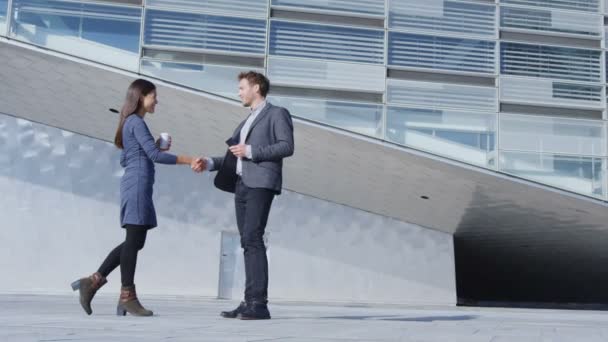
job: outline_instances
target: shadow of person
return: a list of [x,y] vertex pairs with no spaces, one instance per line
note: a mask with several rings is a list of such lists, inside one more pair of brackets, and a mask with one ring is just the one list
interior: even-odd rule
[[320,319],[333,319],[356,320],[371,320],[390,321],[413,322],[423,322],[446,321],[459,321],[472,320],[477,318],[479,316],[473,315],[467,315],[445,316],[436,316],[414,317],[406,317],[391,315],[393,316],[340,316],[320,317]]

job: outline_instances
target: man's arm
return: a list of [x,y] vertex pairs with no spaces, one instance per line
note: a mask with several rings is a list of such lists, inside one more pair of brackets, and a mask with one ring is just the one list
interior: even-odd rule
[[218,171],[221,167],[223,163],[224,159],[224,157],[207,157],[203,159],[207,160],[206,161],[206,170],[211,172],[216,171]]
[[266,146],[250,146],[251,159],[253,162],[274,161],[279,161],[294,154],[293,122],[292,121],[291,116],[287,110],[282,108],[273,120],[275,120],[273,124],[273,132],[277,141],[276,143]]

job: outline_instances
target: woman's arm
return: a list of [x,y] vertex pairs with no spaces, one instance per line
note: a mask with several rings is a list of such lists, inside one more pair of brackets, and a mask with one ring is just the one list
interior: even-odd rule
[[177,156],[169,153],[163,152],[159,149],[155,142],[153,137],[143,119],[138,120],[134,120],[134,135],[136,139],[146,154],[153,162],[163,164],[177,164]]

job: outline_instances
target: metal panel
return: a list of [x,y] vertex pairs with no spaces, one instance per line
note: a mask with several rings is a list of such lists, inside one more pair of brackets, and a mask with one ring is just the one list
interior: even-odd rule
[[494,54],[495,42],[491,41],[442,37],[389,32],[388,63],[391,66],[453,71],[461,72],[493,74],[495,70],[495,63]]
[[320,59],[353,62],[382,64],[384,58],[383,47],[384,31],[336,26],[311,24],[272,20],[271,27],[269,53],[270,55]]
[[190,13],[194,12],[198,13],[217,14],[232,16],[239,16],[266,18],[267,16],[268,0],[146,0],[146,7],[155,7],[179,10]]
[[[309,87],[316,88],[325,88],[351,90],[361,91],[384,92],[385,86],[385,78],[386,70],[384,66],[378,65],[344,63],[336,62],[294,59],[271,57],[268,60],[268,75],[274,84]],[[356,68],[356,72],[352,71]]]
[[498,90],[494,87],[483,87],[444,83],[411,81],[388,79],[387,86],[387,102],[393,104],[407,104],[417,106],[424,108],[458,108],[494,112],[498,111],[496,99]]
[[266,21],[262,20],[190,13],[180,12],[173,12],[161,10],[147,9],[144,36],[144,42],[145,46],[168,47],[177,47],[193,49],[204,51],[219,51],[236,53],[257,54],[263,55],[265,53]]
[[409,32],[416,31],[427,31],[438,34],[473,36],[479,36],[487,38],[493,38],[497,36],[495,21],[496,6],[492,4],[486,4],[460,1],[438,0],[425,1],[413,0],[406,0],[402,1],[390,1],[389,10],[389,29],[397,29]]
[[500,76],[500,91],[501,101],[505,102],[525,104],[535,104],[549,106],[566,106],[586,108],[604,108],[603,95],[603,87],[599,85],[591,85],[562,82],[549,79],[526,77]]
[[505,42],[501,42],[501,73],[505,74],[538,77],[595,82],[600,82],[600,59],[601,51],[551,46],[524,44]]

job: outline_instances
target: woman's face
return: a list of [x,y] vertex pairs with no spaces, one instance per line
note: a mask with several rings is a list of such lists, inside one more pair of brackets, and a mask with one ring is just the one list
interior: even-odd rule
[[155,111],[155,106],[158,104],[156,91],[151,91],[148,95],[144,96],[142,101],[143,105],[144,108],[147,113],[154,113]]

